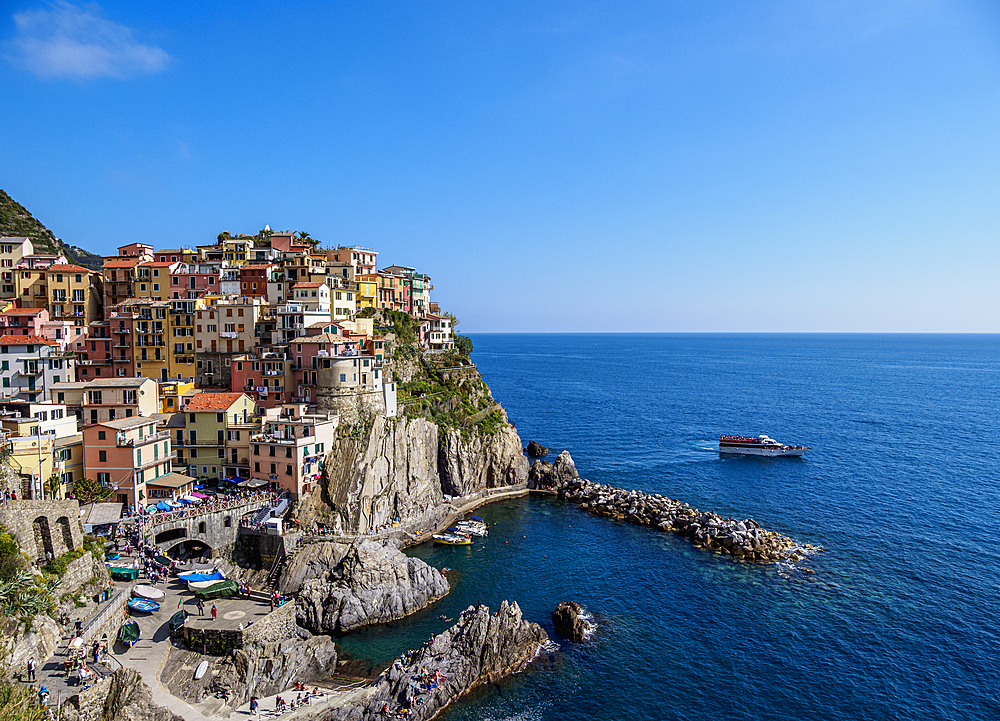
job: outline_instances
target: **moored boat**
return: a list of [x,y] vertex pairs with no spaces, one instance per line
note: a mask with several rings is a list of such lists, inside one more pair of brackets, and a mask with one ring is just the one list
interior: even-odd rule
[[463,521],[456,524],[456,528],[460,532],[482,537],[488,535],[488,529],[485,523],[470,521]]
[[766,435],[762,434],[756,437],[748,436],[721,436],[719,442],[719,452],[727,454],[752,455],[772,457],[779,456],[801,456],[811,448],[804,446],[782,444]]
[[470,536],[451,533],[447,533],[443,534],[433,534],[434,542],[445,545],[466,545],[464,546],[471,545],[472,541]]

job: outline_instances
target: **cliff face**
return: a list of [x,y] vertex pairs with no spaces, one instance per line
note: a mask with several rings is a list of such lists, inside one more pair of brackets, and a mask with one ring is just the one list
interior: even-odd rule
[[469,433],[466,438],[458,429],[448,429],[441,433],[438,449],[438,467],[443,493],[454,496],[464,496],[484,489],[519,484],[527,481],[528,461],[524,455],[521,439],[514,428],[508,424],[505,412],[502,425],[494,434],[478,433]]
[[323,576],[306,580],[301,587],[296,603],[298,622],[316,632],[344,632],[367,625],[394,621],[421,609],[448,593],[449,585],[442,573],[419,559],[407,557],[393,545],[363,541],[352,546],[337,567]]
[[432,523],[443,499],[437,469],[438,426],[423,419],[389,419],[384,416],[375,416],[368,429],[356,429],[355,434],[336,441],[326,463],[321,493],[313,495],[300,511],[300,520],[324,523],[342,533],[366,532],[398,517],[412,523]]
[[321,493],[312,495],[299,510],[299,517],[306,525],[316,522],[332,527],[339,533],[365,533],[398,519],[408,530],[427,529],[439,523],[449,510],[443,506],[444,494],[459,496],[490,488],[527,482],[528,464],[522,452],[521,440],[504,415],[502,424],[492,434],[475,428],[461,430],[441,427],[427,419],[403,417],[392,419],[377,415],[367,428],[355,428],[352,435],[336,441],[326,464]]
[[9,677],[25,671],[29,659],[34,658],[39,666],[54,654],[61,637],[61,630],[56,622],[47,615],[39,614],[32,621],[30,629],[26,633],[22,619],[8,617],[0,618],[0,678]]

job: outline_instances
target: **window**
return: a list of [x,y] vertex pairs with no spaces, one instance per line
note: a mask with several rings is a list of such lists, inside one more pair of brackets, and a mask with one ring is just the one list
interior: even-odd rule
[[110,474],[106,472],[99,472],[97,475],[97,481],[103,486],[110,485]]
[[217,413],[217,422],[224,422],[224,413]]
[[101,440],[106,440],[106,432],[103,430],[99,430],[98,433],[98,439]]
[[290,465],[286,465],[285,475],[291,476],[292,474],[292,466]]
[[260,463],[255,461],[254,466],[254,472],[259,474],[260,470]]
[[346,382],[346,374],[340,374],[340,382],[342,383]]
[[270,467],[270,473],[275,475],[276,471],[276,464],[271,462]]
[[107,462],[107,452],[104,450],[100,450],[99,453],[99,462]]
[[196,422],[196,414],[194,413],[189,413],[189,422],[193,423]]

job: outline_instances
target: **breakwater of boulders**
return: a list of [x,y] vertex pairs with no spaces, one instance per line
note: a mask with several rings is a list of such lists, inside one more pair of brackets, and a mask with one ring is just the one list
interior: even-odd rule
[[753,519],[736,519],[696,509],[683,502],[660,495],[599,484],[580,478],[568,453],[564,451],[554,464],[535,462],[529,472],[529,487],[556,492],[561,499],[580,504],[581,508],[595,515],[603,516],[637,525],[653,527],[686,537],[697,547],[730,555],[735,559],[752,562],[797,561],[823,549],[809,544],[800,544],[787,536],[763,528]]

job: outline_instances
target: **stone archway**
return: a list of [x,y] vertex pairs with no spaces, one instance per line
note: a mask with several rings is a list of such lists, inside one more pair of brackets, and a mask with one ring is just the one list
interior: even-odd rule
[[183,527],[179,527],[160,532],[155,535],[154,540],[154,545],[161,545],[174,540],[187,538],[187,529]]
[[63,516],[57,519],[57,525],[61,531],[63,541],[68,552],[74,550],[71,526],[69,518],[67,516]]
[[185,560],[196,557],[212,557],[213,549],[206,543],[198,539],[185,539],[165,550],[165,554],[172,558],[180,560]]
[[38,559],[45,559],[54,558],[54,548],[47,516],[39,516],[32,522],[36,551]]

